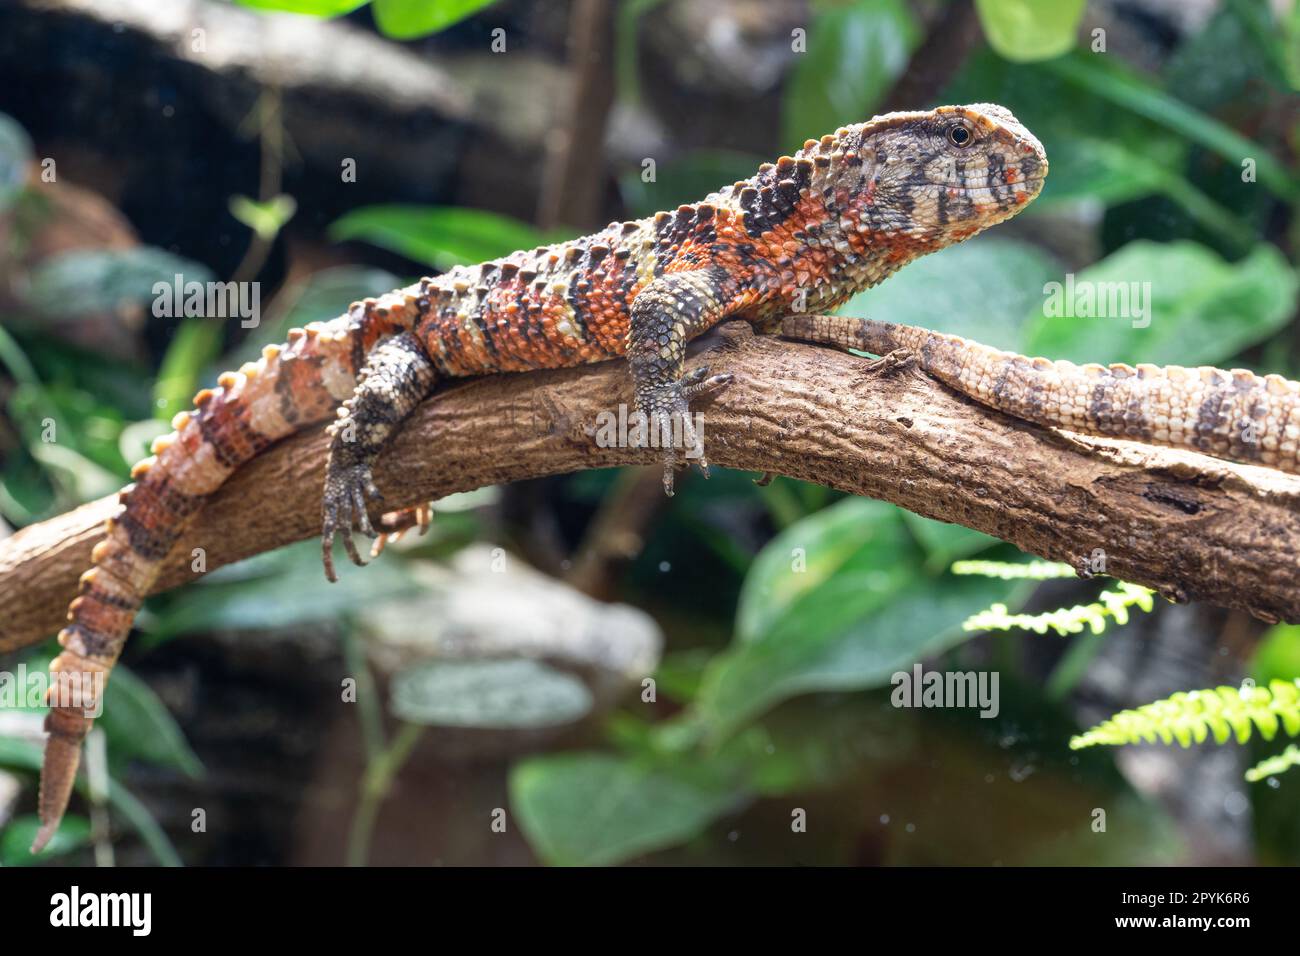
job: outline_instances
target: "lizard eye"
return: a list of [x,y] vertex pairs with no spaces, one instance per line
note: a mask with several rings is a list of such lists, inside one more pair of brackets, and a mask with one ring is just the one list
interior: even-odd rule
[[973,135],[967,127],[959,123],[955,123],[947,128],[947,139],[954,147],[961,148],[965,148],[971,144],[973,140]]

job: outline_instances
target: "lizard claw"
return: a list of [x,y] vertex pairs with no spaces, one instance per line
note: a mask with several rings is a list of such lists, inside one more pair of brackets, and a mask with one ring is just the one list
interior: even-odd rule
[[333,543],[336,536],[341,536],[349,558],[357,567],[367,564],[358,551],[352,534],[354,519],[361,532],[371,538],[378,536],[370,522],[366,505],[367,499],[382,500],[382,495],[372,479],[369,467],[361,464],[355,464],[336,470],[332,469],[327,477],[322,502],[322,560],[327,580],[334,582],[338,580],[333,561]]
[[427,502],[421,505],[384,514],[380,522],[380,530],[371,548],[370,555],[372,559],[378,557],[383,551],[388,543],[397,543],[413,527],[417,529],[420,536],[424,536],[428,531],[432,521],[432,502]]
[[663,470],[663,484],[666,495],[674,495],[674,473],[678,466],[677,453],[678,446],[684,449],[687,467],[693,461],[705,478],[709,477],[709,465],[704,453],[702,427],[698,428],[691,415],[689,402],[691,398],[717,392],[734,381],[731,373],[709,376],[707,366],[701,366],[689,372],[679,380],[666,385],[648,388],[641,394],[639,403],[652,427],[651,440],[662,450]]

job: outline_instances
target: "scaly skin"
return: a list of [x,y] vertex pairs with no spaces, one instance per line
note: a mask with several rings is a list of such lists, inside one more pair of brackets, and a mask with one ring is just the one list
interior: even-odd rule
[[[688,399],[724,387],[729,379],[700,369],[683,376],[685,344],[726,317],[746,318],[769,332],[789,313],[828,310],[916,258],[967,238],[1015,214],[1039,192],[1048,166],[1040,143],[1002,107],[984,104],[884,116],[837,131],[694,204],[638,221],[612,224],[594,235],[464,268],[352,306],[340,319],[311,325],[195,398],[196,412],[178,415],[121,495],[122,511],[109,524],[59,638],[64,650],[52,664],[51,708],[39,806],[42,825],[32,850],[43,848],[58,826],[74,783],[81,748],[106,677],[121,651],[135,613],[187,522],[230,474],[273,442],[336,415],[323,500],[323,543],[326,574],[333,579],[331,542],[341,532],[353,562],[362,563],[350,538],[353,522],[372,535],[364,505],[379,494],[370,477],[372,463],[401,419],[443,378],[581,365],[627,355],[639,409],[662,428],[677,421],[692,446]],[[384,516],[385,530],[410,523],[411,510]],[[675,455],[665,450],[664,488],[671,494]]]
[[1148,364],[1082,365],[1009,353],[958,337],[914,327],[849,317],[800,315],[784,318],[781,331],[786,337],[885,355],[904,353],[914,356],[921,370],[978,402],[1026,421],[1088,435],[1106,436],[1195,451],[1238,462],[1259,464],[1300,475],[1300,384],[1277,375],[1260,376],[1243,369],[1163,367]]

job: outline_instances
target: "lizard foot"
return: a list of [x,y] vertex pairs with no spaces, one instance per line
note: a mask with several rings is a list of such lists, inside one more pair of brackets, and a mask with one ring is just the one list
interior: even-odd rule
[[705,478],[709,478],[709,466],[703,450],[702,425],[693,420],[689,404],[691,398],[715,393],[734,381],[730,373],[709,376],[707,366],[701,366],[684,375],[680,380],[665,385],[648,388],[640,395],[639,405],[646,415],[651,431],[651,442],[661,448],[663,464],[663,485],[667,496],[674,494],[674,471],[678,465],[677,447],[684,449],[687,466],[693,460]]
[[370,468],[363,464],[354,464],[335,469],[331,467],[326,480],[322,504],[322,557],[326,578],[333,583],[338,579],[334,568],[332,549],[335,536],[341,534],[348,557],[355,565],[364,566],[367,562],[360,556],[352,535],[354,518],[359,531],[374,539],[379,535],[371,526],[366,505],[367,499],[382,500],[382,495],[372,479]]
[[867,364],[866,371],[870,374],[886,375],[911,368],[916,364],[916,356],[911,350],[904,348],[899,348],[891,351],[877,359],[873,360]]
[[397,511],[385,513],[381,518],[379,532],[371,548],[370,555],[372,559],[380,555],[388,543],[396,543],[412,528],[417,528],[420,536],[426,535],[432,521],[432,501],[426,503]]

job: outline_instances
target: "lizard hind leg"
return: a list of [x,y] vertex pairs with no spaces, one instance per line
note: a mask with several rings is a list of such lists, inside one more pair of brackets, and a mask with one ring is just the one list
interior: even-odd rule
[[719,391],[732,381],[730,373],[710,376],[707,366],[684,373],[686,343],[724,318],[732,305],[726,290],[730,280],[725,271],[711,267],[661,276],[640,292],[632,304],[627,353],[634,380],[637,408],[645,415],[651,439],[661,450],[664,469],[663,483],[666,494],[672,496],[678,448],[684,448],[687,462],[695,461],[705,478],[710,473],[703,448],[702,419],[691,415],[690,399]]
[[353,523],[366,536],[379,539],[371,556],[378,554],[387,538],[400,527],[405,512],[394,512],[392,531],[382,525],[383,536],[371,525],[366,502],[383,498],[372,477],[372,465],[394,430],[432,389],[437,377],[432,362],[414,334],[407,331],[377,344],[358,377],[355,393],[340,407],[337,420],[330,427],[332,440],[322,501],[322,559],[327,580],[336,581],[332,547],[335,536],[341,536],[350,561],[360,566],[365,564],[352,537]]

